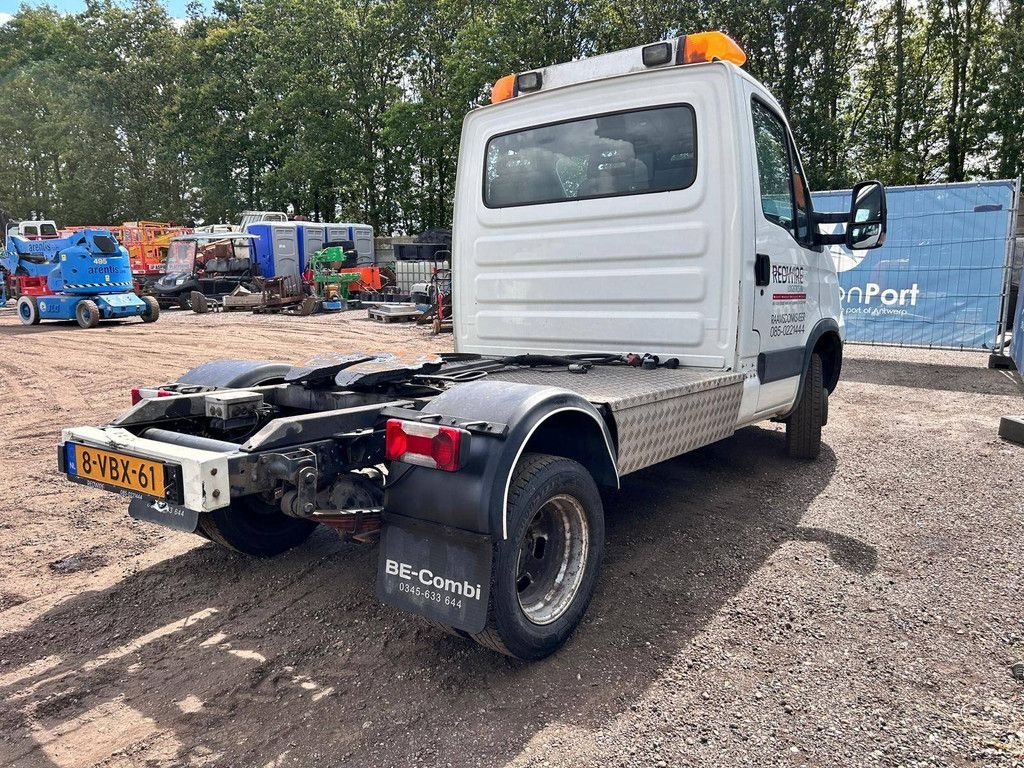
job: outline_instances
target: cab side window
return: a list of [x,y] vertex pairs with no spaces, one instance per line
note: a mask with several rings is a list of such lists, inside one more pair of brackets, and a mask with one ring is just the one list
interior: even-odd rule
[[767,220],[785,229],[796,238],[795,208],[793,190],[792,168],[788,146],[788,136],[784,125],[775,114],[759,101],[752,100],[752,111],[755,148],[757,159],[762,211]]

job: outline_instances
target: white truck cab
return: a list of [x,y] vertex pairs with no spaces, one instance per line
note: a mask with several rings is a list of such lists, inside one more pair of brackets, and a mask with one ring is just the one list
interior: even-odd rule
[[[836,274],[826,245],[842,242],[859,250],[882,244],[886,223],[884,188],[875,181],[855,186],[849,214],[816,214],[786,119],[770,94],[742,70],[743,52],[722,33],[701,33],[586,60],[510,75],[495,84],[493,104],[469,113],[464,125],[456,188],[453,255],[456,354],[405,362],[393,354],[323,354],[301,366],[264,361],[214,360],[153,391],[133,394],[134,407],[107,426],[64,429],[57,463],[70,480],[130,496],[129,515],[191,532],[252,556],[273,556],[301,543],[319,523],[361,540],[380,534],[376,593],[383,602],[492,649],[522,659],[539,659],[558,649],[577,627],[596,588],[604,546],[602,487],[616,489],[622,477],[733,435],[737,428],[768,417],[786,422],[787,451],[798,460],[816,458],[830,393],[840,376],[843,331]],[[846,224],[843,235],[818,233],[821,223]]]
[[[843,324],[836,272],[826,245],[837,239],[819,234],[817,223],[836,219],[816,216],[799,156],[781,106],[763,86],[741,68],[746,55],[723,33],[709,32],[508,76],[495,85],[492,105],[472,111],[465,120],[459,158],[454,229],[456,350],[481,354],[639,352],[677,358],[682,366],[742,373],[745,377],[739,424],[786,414],[794,407],[811,352],[819,348],[826,390],[833,389],[840,373]],[[884,192],[871,182],[857,188],[858,221],[866,222],[858,247],[876,247],[884,242]]]
[[22,221],[11,224],[8,231],[8,236],[18,236],[26,240],[55,239],[61,236],[54,221],[50,220],[32,220],[30,221]]

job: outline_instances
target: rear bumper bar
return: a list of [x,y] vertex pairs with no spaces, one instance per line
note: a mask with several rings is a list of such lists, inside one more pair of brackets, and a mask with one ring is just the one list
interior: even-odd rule
[[172,464],[178,466],[181,474],[183,506],[199,512],[207,512],[229,506],[231,499],[229,461],[230,454],[221,453],[186,447],[139,437],[122,428],[114,427],[74,427],[62,431],[61,445],[72,442]]

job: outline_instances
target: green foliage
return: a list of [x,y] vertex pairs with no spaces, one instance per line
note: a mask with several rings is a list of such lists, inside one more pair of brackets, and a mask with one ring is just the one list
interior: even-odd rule
[[698,0],[685,4],[624,0],[217,0],[210,14],[193,4],[184,22],[170,19],[157,0],[88,0],[85,12],[63,16],[49,7],[23,7],[0,31],[0,206],[17,216],[46,215],[67,224],[111,223],[142,218],[232,220],[245,208],[290,210],[324,220],[366,220],[384,234],[450,226],[461,121],[468,110],[487,101],[491,82],[505,74],[705,29],[721,28],[741,42],[749,57],[747,69],[766,84],[787,111],[813,188],[840,187],[864,176],[904,184],[1024,173],[1024,0],[895,0],[887,5],[861,0]]

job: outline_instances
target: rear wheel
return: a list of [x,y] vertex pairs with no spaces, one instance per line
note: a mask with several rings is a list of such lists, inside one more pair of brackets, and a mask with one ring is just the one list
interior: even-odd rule
[[291,517],[284,514],[277,505],[254,496],[239,498],[228,507],[199,515],[199,533],[214,542],[237,552],[256,557],[273,557],[301,544],[317,526],[317,522]]
[[786,423],[786,433],[787,451],[792,458],[815,459],[820,455],[822,426],[827,418],[827,393],[823,385],[823,369],[821,357],[815,352],[811,357],[810,363],[804,375],[803,390],[799,401]]
[[75,309],[75,316],[80,327],[87,329],[96,327],[99,323],[100,317],[98,306],[92,300],[82,300],[77,305]]
[[193,291],[190,295],[189,300],[189,304],[193,311],[193,312],[201,314],[209,312],[209,304],[205,295],[197,291]]
[[37,325],[40,321],[38,303],[35,296],[21,296],[18,300],[17,307],[19,318],[22,323],[26,325]]
[[160,308],[156,299],[151,296],[144,296],[142,299],[146,306],[146,310],[142,313],[141,318],[143,322],[150,323],[154,322],[159,319],[160,313]]
[[604,547],[604,522],[602,501],[593,479],[582,465],[569,459],[541,454],[525,454],[514,472],[509,490],[507,516],[508,538],[495,546],[487,627],[473,638],[480,644],[504,654],[527,660],[541,659],[557,650],[578,626],[593,596]]

